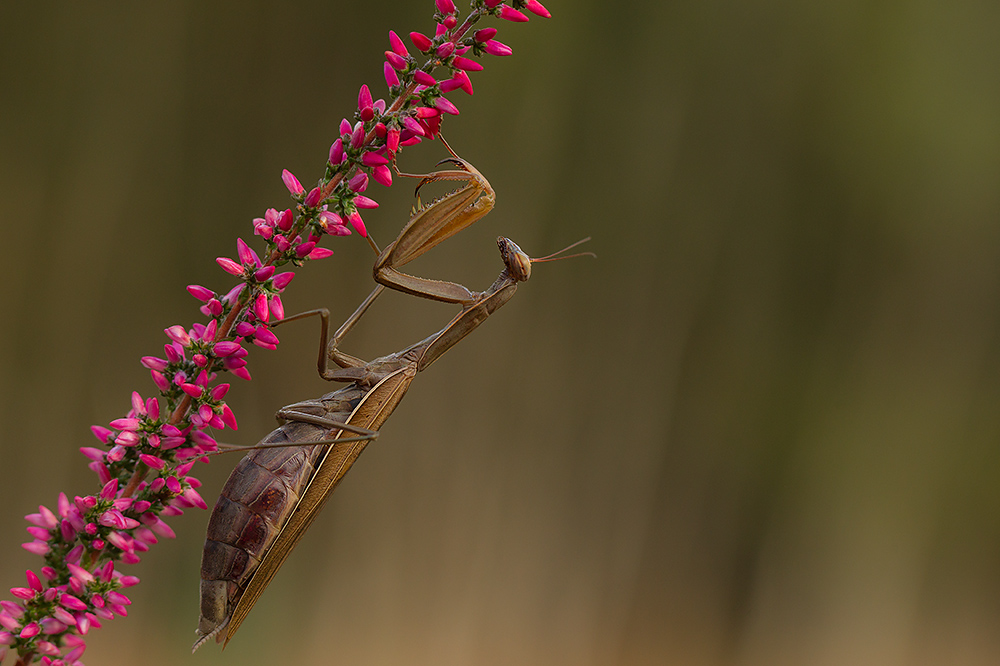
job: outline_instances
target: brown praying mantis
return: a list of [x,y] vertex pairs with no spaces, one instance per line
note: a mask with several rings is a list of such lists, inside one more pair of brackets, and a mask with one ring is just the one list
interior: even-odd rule
[[[504,268],[494,283],[483,292],[473,292],[459,284],[411,276],[397,269],[484,216],[493,206],[496,197],[487,180],[470,164],[457,157],[448,161],[456,168],[424,175],[417,188],[439,179],[463,182],[464,186],[426,205],[418,205],[398,237],[379,254],[373,269],[377,286],[328,341],[329,313],[324,308],[285,318],[285,322],[317,314],[321,319],[321,340],[318,367],[321,378],[350,384],[323,396],[284,407],[276,415],[281,425],[261,440],[237,465],[225,485],[210,519],[201,568],[201,612],[194,650],[212,637],[226,645],[338,484],[399,403],[415,376],[466,336],[513,296],[519,283],[529,278],[532,263],[551,260],[588,238],[546,257],[532,259],[510,240],[501,236],[497,240]],[[386,287],[438,301],[462,304],[462,310],[441,330],[402,350],[367,362],[339,350],[340,343]]]

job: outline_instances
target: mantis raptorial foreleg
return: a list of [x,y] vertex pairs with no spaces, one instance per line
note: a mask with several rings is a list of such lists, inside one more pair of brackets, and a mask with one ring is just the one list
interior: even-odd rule
[[397,268],[406,264],[448,238],[469,226],[489,212],[495,204],[495,193],[487,180],[469,163],[457,157],[442,161],[452,163],[456,169],[439,171],[422,177],[416,192],[427,183],[441,181],[464,181],[464,186],[425,205],[418,205],[407,224],[396,239],[382,250],[374,265],[374,279],[380,284],[393,289],[418,296],[449,303],[470,303],[476,296],[465,287],[456,283],[422,278],[400,272]]
[[[495,194],[487,179],[471,164],[455,156],[438,164],[450,163],[455,167],[420,176],[416,191],[419,198],[419,189],[430,182],[454,181],[465,185],[426,204],[418,203],[406,225],[394,241],[385,247],[378,256],[373,267],[374,279],[378,284],[351,316],[342,324],[327,343],[328,315],[314,310],[295,317],[319,314],[324,319],[320,338],[324,341],[318,364],[320,376],[332,381],[356,381],[366,361],[340,351],[339,344],[386,287],[428,299],[450,303],[461,303],[465,309],[477,302],[478,294],[457,283],[413,276],[402,272],[398,269],[486,215],[494,206]],[[329,361],[335,363],[340,369],[329,369]]]

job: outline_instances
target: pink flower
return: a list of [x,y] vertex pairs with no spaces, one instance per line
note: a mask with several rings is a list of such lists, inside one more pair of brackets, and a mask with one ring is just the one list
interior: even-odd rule
[[479,62],[460,56],[456,56],[452,61],[453,68],[454,67],[461,70],[470,71],[480,71],[484,68]]
[[526,4],[526,8],[533,13],[541,17],[547,18],[551,18],[551,14],[543,5],[535,0],[528,0]]
[[512,54],[512,49],[508,46],[498,41],[492,39],[485,42],[484,47],[486,52],[496,56],[507,56]]
[[528,22],[528,17],[519,11],[514,9],[508,5],[501,6],[500,18],[514,22]]
[[400,56],[405,58],[409,55],[408,51],[400,38],[394,31],[390,30],[389,33],[389,41],[393,52]]
[[431,40],[420,32],[410,32],[409,35],[411,41],[416,48],[423,53],[425,53],[430,50],[432,44]]
[[282,181],[292,195],[301,195],[305,192],[304,188],[296,177],[289,170],[285,169],[282,172]]

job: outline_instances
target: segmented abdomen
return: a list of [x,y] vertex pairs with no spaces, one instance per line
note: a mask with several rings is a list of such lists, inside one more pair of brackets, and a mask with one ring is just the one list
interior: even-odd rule
[[[201,617],[198,634],[205,636],[219,629],[228,617],[228,603],[235,593],[250,577],[297,503],[300,495],[314,472],[314,463],[325,445],[258,449],[250,452],[238,463],[221,492],[209,522],[201,569]],[[308,441],[323,438],[324,429],[310,424],[294,422],[281,426],[262,440],[261,444]]]

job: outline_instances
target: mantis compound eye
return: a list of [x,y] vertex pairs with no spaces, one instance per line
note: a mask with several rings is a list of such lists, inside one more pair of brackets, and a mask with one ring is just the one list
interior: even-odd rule
[[532,259],[519,248],[514,242],[507,238],[501,236],[496,239],[504,262],[513,279],[518,282],[522,282],[530,279]]

